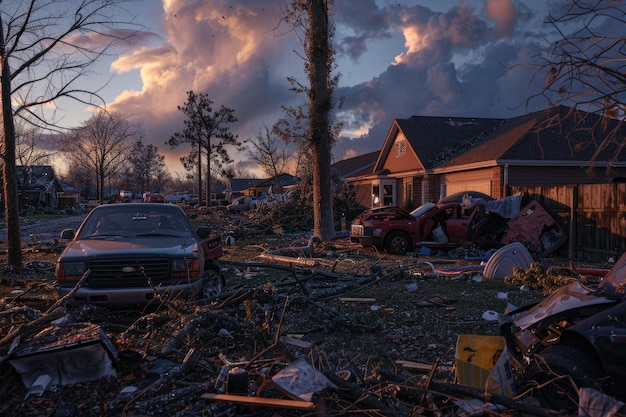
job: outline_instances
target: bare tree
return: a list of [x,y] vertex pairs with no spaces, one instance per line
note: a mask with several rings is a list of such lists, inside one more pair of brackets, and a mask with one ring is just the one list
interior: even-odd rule
[[97,190],[96,183],[90,170],[84,167],[70,164],[68,168],[68,172],[64,175],[61,178],[80,188],[82,196],[90,199],[96,196]]
[[[593,118],[604,125],[597,130],[602,132],[602,138],[592,138],[598,144],[593,159],[609,146],[613,147],[615,158],[626,143],[622,126],[626,113],[626,61],[624,57],[626,46],[626,37],[623,28],[626,24],[626,12],[623,7],[623,2],[599,0],[569,0],[557,15],[550,15],[547,22],[556,34],[556,39],[550,41],[550,47],[539,59],[534,78],[542,78],[545,82],[542,89],[528,99],[526,103],[541,98],[553,104],[563,104],[571,107],[575,115],[571,115],[581,129],[589,130],[590,116],[596,114],[607,116],[615,122],[606,124],[607,118]],[[559,116],[546,121],[546,125],[559,123]]]
[[141,191],[153,191],[153,186],[161,174],[165,169],[164,156],[158,153],[158,147],[151,144],[146,145],[140,140],[133,144],[129,158],[131,173]]
[[[86,90],[77,83],[107,50],[132,33],[115,31],[114,28],[122,23],[111,17],[116,15],[113,10],[119,1],[111,0],[44,1],[37,0],[9,1],[0,1],[0,88],[2,135],[1,157],[3,161],[2,168],[7,229],[8,265],[21,269],[22,263],[16,167],[16,141],[14,116],[41,128],[58,129],[59,124],[44,114],[43,105],[50,105],[62,99],[76,100],[85,104],[104,103],[97,93],[97,89]],[[117,16],[129,16],[125,12]]]
[[265,125],[265,131],[254,138],[249,140],[248,152],[251,158],[258,163],[261,168],[268,176],[273,177],[286,172],[289,166],[290,158],[285,148],[279,146],[278,142],[279,138],[272,135],[268,127]]
[[205,185],[206,206],[210,205],[211,196],[212,170],[221,170],[225,164],[232,162],[227,149],[227,144],[239,149],[243,144],[237,140],[237,136],[232,133],[227,125],[238,121],[233,110],[222,105],[219,110],[213,111],[213,103],[206,94],[189,91],[187,100],[182,106],[178,106],[178,110],[185,114],[187,118],[184,122],[186,128],[181,132],[175,133],[167,142],[172,149],[184,143],[190,143],[192,147],[189,156],[180,158],[187,170],[192,169],[194,160],[197,169],[198,193],[202,195],[202,158],[205,157],[207,178]]
[[128,162],[128,156],[132,148],[132,144],[142,135],[140,127],[125,120],[120,114],[114,113],[99,112],[86,121],[81,127],[64,136],[60,144],[61,150],[72,165],[81,166],[87,169],[96,180],[98,199],[102,205],[104,198],[104,190],[107,180],[111,180],[120,170],[124,163]]
[[331,76],[334,65],[334,49],[331,42],[334,30],[329,11],[333,0],[293,0],[284,13],[283,20],[290,25],[302,43],[304,52],[303,58],[305,71],[308,79],[308,87],[300,83],[293,77],[288,77],[293,92],[307,94],[308,104],[306,111],[302,106],[296,107],[283,106],[286,116],[274,125],[273,132],[286,141],[303,141],[311,149],[313,177],[313,198],[314,234],[325,241],[335,236],[333,209],[333,191],[331,175],[331,150],[338,133],[339,125],[332,126],[331,110],[334,106],[333,93],[338,81],[338,76]]

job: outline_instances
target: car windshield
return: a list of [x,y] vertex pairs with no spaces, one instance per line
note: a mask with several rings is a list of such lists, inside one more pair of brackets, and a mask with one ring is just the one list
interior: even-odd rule
[[416,218],[422,215],[431,211],[437,207],[436,204],[432,203],[427,203],[417,208],[411,212],[411,215]]
[[78,233],[78,239],[101,239],[115,237],[165,236],[192,237],[192,229],[183,212],[179,210],[173,210],[168,206],[153,205],[157,207],[148,207],[133,205],[125,204],[121,205],[101,206],[104,208],[95,210],[85,220]]

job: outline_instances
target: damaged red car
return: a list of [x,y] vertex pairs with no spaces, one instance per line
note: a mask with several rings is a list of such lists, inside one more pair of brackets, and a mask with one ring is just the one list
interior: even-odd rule
[[391,254],[404,254],[418,247],[425,247],[449,249],[460,246],[472,244],[493,249],[515,241],[523,241],[536,248],[539,256],[546,256],[556,250],[567,240],[567,236],[555,221],[536,200],[529,200],[523,208],[521,195],[516,195],[497,200],[485,194],[473,191],[454,194],[443,199],[436,203],[427,203],[411,212],[391,206],[368,209],[357,217],[351,227],[350,240],[363,246],[373,246],[385,250]]

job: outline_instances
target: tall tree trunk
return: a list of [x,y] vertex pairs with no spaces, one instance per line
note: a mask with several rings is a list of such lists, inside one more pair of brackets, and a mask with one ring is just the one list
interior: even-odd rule
[[198,195],[199,193],[198,200],[198,204],[200,205],[202,194],[202,146],[201,141],[202,140],[198,139],[198,158],[197,162],[198,166]]
[[210,148],[210,138],[208,138],[208,145],[206,150],[207,154],[206,167],[207,165],[207,175],[205,188],[206,190],[206,206],[209,207],[211,206],[211,162],[210,155],[211,157]]
[[331,96],[329,90],[329,82],[328,63],[330,58],[329,41],[329,25],[327,4],[325,0],[312,0],[309,7],[309,14],[311,37],[309,44],[312,68],[309,74],[311,86],[310,109],[309,107],[311,144],[313,155],[313,199],[314,221],[314,234],[324,240],[332,239],[335,235],[333,212],[333,199],[331,175],[331,134],[329,113],[331,108]]
[[2,143],[2,155],[4,163],[2,170],[4,182],[4,196],[8,251],[7,262],[9,266],[21,269],[22,265],[22,255],[19,216],[16,165],[16,154],[15,131],[11,101],[11,85],[10,70],[4,47],[5,42],[2,21],[0,15],[0,64],[1,68],[0,93],[0,98],[2,106],[2,126],[3,130]]

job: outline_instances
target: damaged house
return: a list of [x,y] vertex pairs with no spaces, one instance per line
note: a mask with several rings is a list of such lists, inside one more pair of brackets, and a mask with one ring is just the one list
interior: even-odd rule
[[43,209],[62,210],[68,207],[78,207],[80,200],[81,190],[71,184],[57,178],[53,168],[48,165],[41,166],[16,166],[18,185],[18,193],[22,208],[30,206],[36,209]]
[[474,190],[499,199],[520,192],[538,200],[570,235],[569,244],[560,250],[570,258],[587,259],[604,259],[626,252],[626,185],[619,179],[626,178],[626,151],[619,146],[620,140],[608,141],[604,147],[603,139],[612,134],[620,139],[624,137],[619,121],[563,106],[559,106],[509,119],[492,119],[418,116],[393,120],[380,152],[366,155],[376,162],[362,161],[360,170],[343,160],[334,165],[344,180],[354,188],[359,202],[367,207],[398,206],[409,210],[458,192]]

